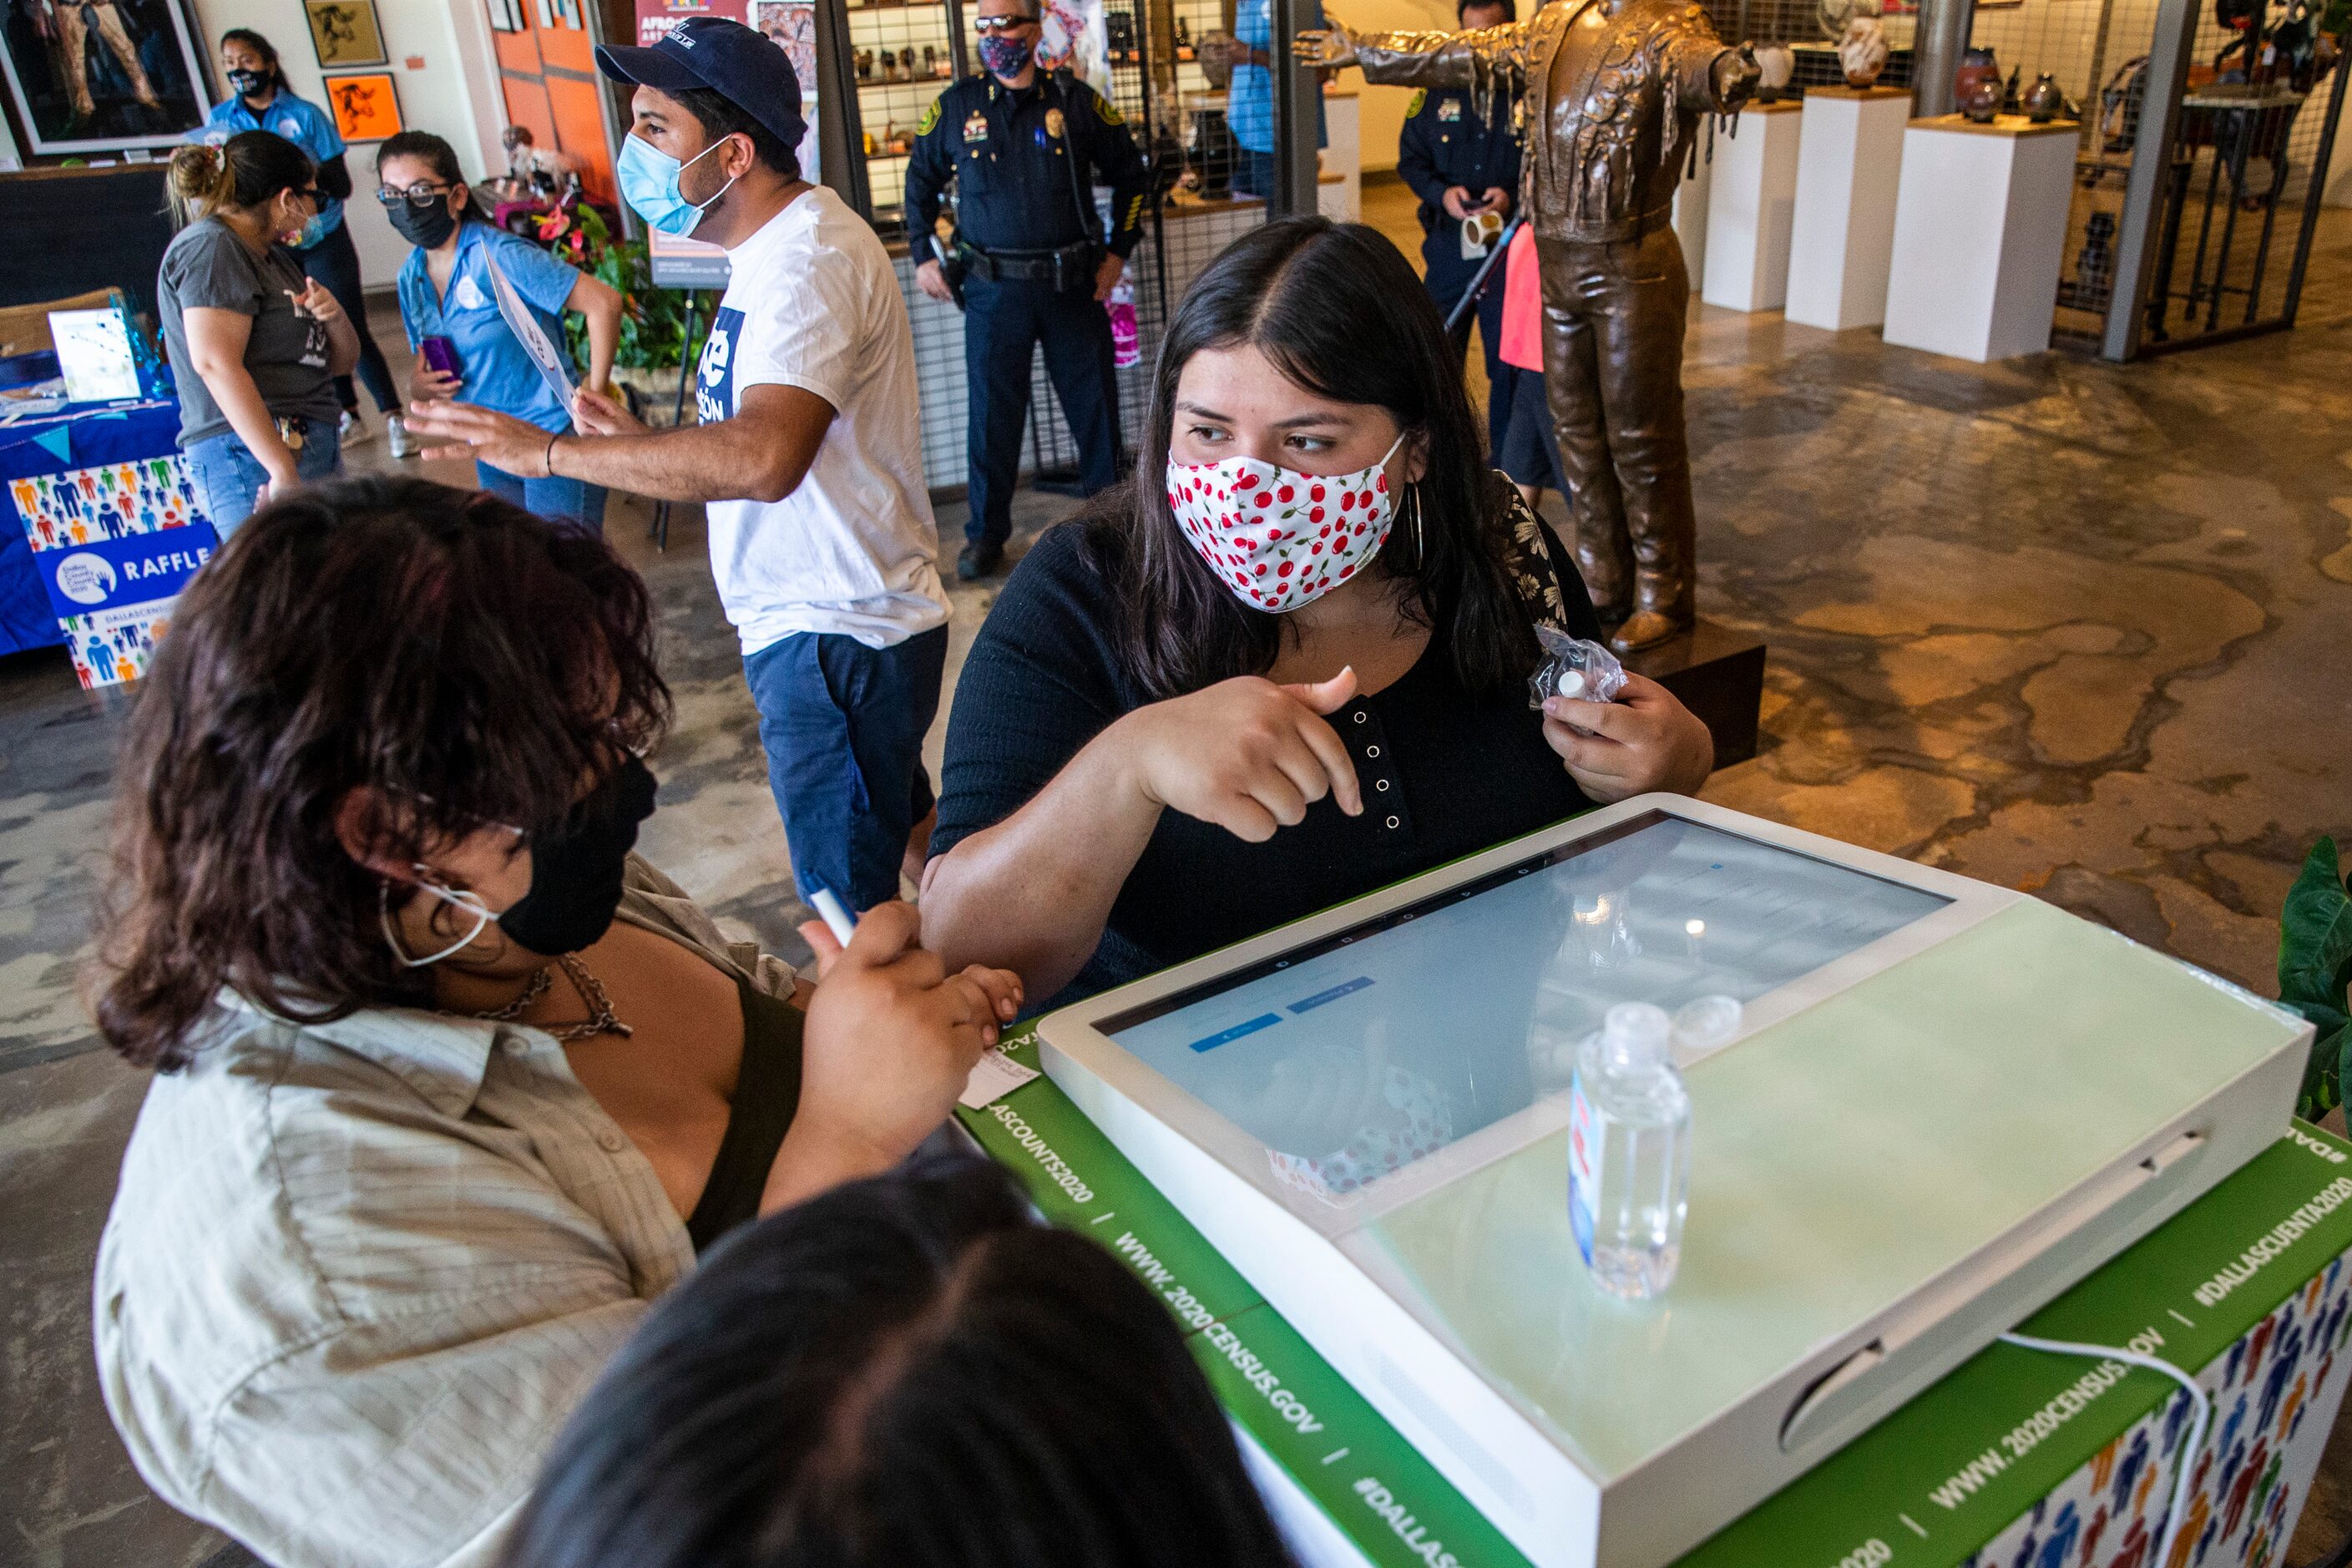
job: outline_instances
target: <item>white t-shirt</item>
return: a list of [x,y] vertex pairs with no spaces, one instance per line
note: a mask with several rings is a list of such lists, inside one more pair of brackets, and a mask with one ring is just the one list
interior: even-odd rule
[[800,196],[729,254],[731,276],[697,371],[697,410],[704,424],[734,416],[742,390],[761,384],[796,386],[824,399],[836,412],[804,479],[781,501],[730,500],[708,503],[709,547],[719,596],[747,658],[795,632],[837,633],[879,649],[945,623],[950,611],[936,567],[938,535],[923,475],[916,371],[908,315],[891,263],[875,233],[829,189],[816,186]]

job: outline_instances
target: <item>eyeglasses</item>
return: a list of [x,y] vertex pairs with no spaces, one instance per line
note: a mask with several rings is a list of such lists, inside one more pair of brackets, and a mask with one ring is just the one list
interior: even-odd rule
[[976,31],[984,34],[993,33],[1002,34],[1037,24],[1037,18],[1019,16],[978,16],[973,23]]
[[320,187],[313,185],[303,187],[289,187],[289,194],[300,199],[306,200],[316,205],[322,205],[327,198]]
[[454,186],[432,185],[420,183],[404,190],[389,186],[379,187],[376,199],[385,207],[396,206],[404,203],[417,210],[427,210],[444,201]]

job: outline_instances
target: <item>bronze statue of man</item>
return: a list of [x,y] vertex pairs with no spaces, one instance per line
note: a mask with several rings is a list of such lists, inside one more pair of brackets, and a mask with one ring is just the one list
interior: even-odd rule
[[1371,83],[1470,89],[1475,112],[1521,115],[1527,132],[1520,207],[1534,226],[1544,295],[1544,369],[1583,578],[1604,619],[1624,618],[1612,640],[1622,651],[1663,643],[1686,629],[1694,617],[1695,519],[1680,376],[1689,285],[1670,209],[1700,117],[1737,111],[1760,76],[1752,56],[1723,45],[1699,7],[1686,0],[1550,0],[1530,20],[1464,33],[1396,32],[1354,35],[1343,26],[1298,34],[1297,54],[1318,67],[1360,66]]

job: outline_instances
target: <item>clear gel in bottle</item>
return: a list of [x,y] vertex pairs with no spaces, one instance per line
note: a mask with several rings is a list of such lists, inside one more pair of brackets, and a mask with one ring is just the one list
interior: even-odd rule
[[1577,1243],[1596,1283],[1605,1291],[1627,1300],[1646,1300],[1664,1292],[1676,1271],[1686,1210],[1690,1121],[1690,1099],[1668,1052],[1674,1025],[1663,1009],[1647,1003],[1612,1005],[1599,1030],[1580,1047],[1570,1098],[1569,1205]]

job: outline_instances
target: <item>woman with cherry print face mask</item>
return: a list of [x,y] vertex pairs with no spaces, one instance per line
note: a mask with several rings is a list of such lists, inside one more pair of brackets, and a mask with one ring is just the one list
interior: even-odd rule
[[1527,702],[1538,621],[1586,637],[1601,631],[1569,555],[1488,467],[1444,328],[1403,258],[1376,230],[1299,218],[1268,225],[1231,247],[1187,290],[1161,350],[1136,479],[1037,542],[998,598],[961,679],[948,738],[939,829],[923,888],[926,931],[953,962],[984,962],[1017,971],[1032,997],[1070,1001],[1604,804],[1649,790],[1695,790],[1713,762],[1706,727],[1656,684],[1634,675],[1619,703]]

